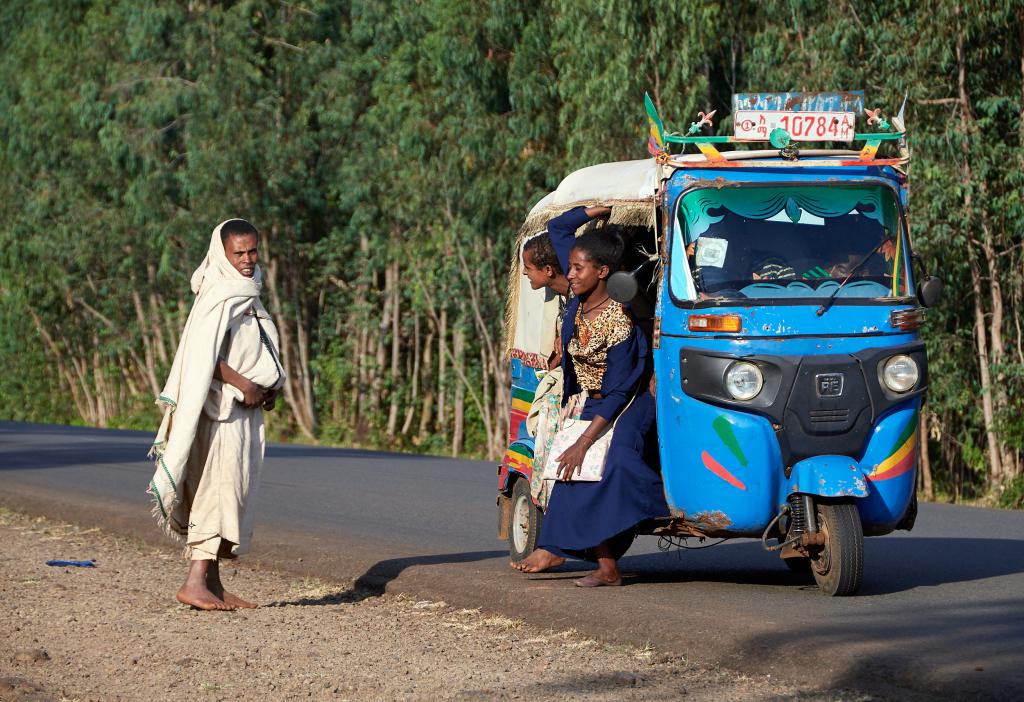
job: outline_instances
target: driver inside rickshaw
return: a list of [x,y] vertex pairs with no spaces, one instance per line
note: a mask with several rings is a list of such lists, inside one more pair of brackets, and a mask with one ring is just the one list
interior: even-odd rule
[[849,251],[844,260],[838,262],[828,268],[828,272],[832,278],[844,278],[850,275],[865,276],[893,277],[893,262],[896,255],[895,237],[886,230],[883,242],[874,249],[866,253],[858,251]]

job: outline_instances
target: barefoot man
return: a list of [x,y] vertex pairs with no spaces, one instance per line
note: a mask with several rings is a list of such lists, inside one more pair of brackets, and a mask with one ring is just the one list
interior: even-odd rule
[[219,573],[218,559],[236,557],[248,551],[265,444],[262,410],[271,410],[285,377],[278,357],[278,332],[260,301],[261,273],[258,264],[258,231],[245,220],[233,219],[221,223],[213,232],[206,258],[192,276],[191,287],[196,296],[183,331],[166,385],[157,402],[164,408],[164,418],[150,454],[156,458],[156,471],[147,491],[153,496],[155,516],[167,533],[185,541],[190,564],[187,577],[177,594],[178,601],[203,610],[226,610],[256,606],[224,590]]

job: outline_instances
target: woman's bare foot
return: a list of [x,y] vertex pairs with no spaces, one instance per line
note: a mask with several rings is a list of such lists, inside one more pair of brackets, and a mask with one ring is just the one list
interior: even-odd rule
[[617,560],[613,557],[607,542],[603,542],[594,550],[597,558],[598,569],[586,576],[574,582],[576,586],[581,587],[622,586],[622,580],[620,572],[617,566]]
[[511,563],[511,567],[521,572],[528,573],[539,573],[564,564],[566,559],[556,555],[544,549],[535,549],[531,554],[521,561]]
[[621,576],[616,577],[608,580],[608,576],[601,574],[600,571],[596,571],[575,581],[575,586],[580,587],[620,586],[622,586],[622,580]]

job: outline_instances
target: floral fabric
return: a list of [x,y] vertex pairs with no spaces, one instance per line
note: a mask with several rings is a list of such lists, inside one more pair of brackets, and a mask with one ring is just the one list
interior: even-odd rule
[[592,392],[600,391],[604,374],[608,363],[608,349],[626,340],[633,331],[633,323],[620,303],[612,301],[593,321],[586,320],[582,311],[583,305],[578,306],[575,322],[575,329],[568,345],[568,351],[574,363],[579,384],[585,391]]
[[546,509],[555,480],[543,480],[544,468],[547,463],[556,436],[565,422],[570,419],[579,419],[586,399],[585,393],[575,394],[563,408],[561,405],[562,385],[560,381],[534,403],[540,405],[540,414],[536,433],[533,466],[533,472],[531,478],[531,493],[541,509]]

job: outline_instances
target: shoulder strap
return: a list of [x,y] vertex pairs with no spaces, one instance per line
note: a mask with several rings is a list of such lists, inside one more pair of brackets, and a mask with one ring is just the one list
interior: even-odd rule
[[279,358],[277,352],[259,320],[259,316],[254,314],[254,318],[257,324],[261,342],[270,354],[275,363],[278,377],[274,384],[275,387],[281,381],[283,374]]

